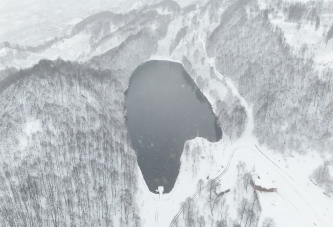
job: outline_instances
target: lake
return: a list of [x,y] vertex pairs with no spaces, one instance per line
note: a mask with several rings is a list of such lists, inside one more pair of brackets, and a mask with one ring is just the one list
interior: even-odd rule
[[126,121],[130,136],[132,148],[136,151],[138,158],[138,163],[150,191],[155,192],[159,185],[164,185],[164,192],[167,193],[171,191],[179,174],[180,162],[180,158],[183,151],[184,143],[199,136],[213,142],[220,140],[222,136],[222,132],[217,123],[217,119],[214,114],[210,104],[181,64],[167,61],[149,61],[139,66],[134,72],[130,80],[129,87],[125,94],[126,117]]

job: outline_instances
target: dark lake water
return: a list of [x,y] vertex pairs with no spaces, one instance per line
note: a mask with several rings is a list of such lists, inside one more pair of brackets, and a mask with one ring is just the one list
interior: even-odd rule
[[125,101],[127,113],[126,119],[133,149],[137,152],[138,162],[146,182],[150,190],[154,192],[160,184],[165,186],[164,192],[171,192],[179,172],[180,164],[180,157],[182,153],[185,142],[199,136],[207,139],[212,142],[220,140],[222,136],[222,132],[217,124],[217,120],[208,101],[198,88],[190,76],[185,70],[181,64],[167,61],[149,61],[138,67],[133,73],[126,95]]

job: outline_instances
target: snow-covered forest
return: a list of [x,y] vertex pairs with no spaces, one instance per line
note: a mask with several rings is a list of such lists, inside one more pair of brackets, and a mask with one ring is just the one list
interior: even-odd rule
[[77,64],[58,60],[53,62],[44,60],[32,68],[17,72],[22,77],[15,83],[2,90],[0,102],[1,107],[1,177],[0,222],[2,226],[93,226],[97,224],[103,226],[139,226],[140,218],[137,214],[137,209],[134,192],[137,188],[137,168],[135,152],[130,148],[123,114],[124,88],[110,72],[99,72]]
[[[180,2],[168,0],[117,1],[104,3],[100,1],[68,2],[73,12],[69,12],[60,1],[40,4],[34,0],[20,7],[8,0],[0,4],[0,37],[0,180],[0,226],[237,226],[333,226],[333,156],[332,152],[333,70],[333,2],[329,0],[312,1],[302,0],[188,0]],[[222,139],[214,144],[201,137],[185,142],[178,177],[173,190],[160,198],[148,190],[137,162],[136,154],[131,145],[126,124],[125,92],[128,88],[131,75],[138,66],[149,60],[166,60],[181,63],[211,104],[223,133]]]

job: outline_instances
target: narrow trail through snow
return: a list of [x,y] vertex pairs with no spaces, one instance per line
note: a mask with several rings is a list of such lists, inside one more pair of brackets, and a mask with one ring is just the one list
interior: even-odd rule
[[197,190],[191,197],[188,201],[178,212],[170,224],[170,227],[172,227],[176,222],[179,217],[183,211],[196,196],[201,193],[202,190],[206,190],[209,186],[211,184],[219,180],[228,170],[232,161],[234,155],[236,151],[243,147],[237,147],[239,148],[235,148],[230,156],[226,167],[223,171],[222,173],[212,180],[207,183],[201,190]]

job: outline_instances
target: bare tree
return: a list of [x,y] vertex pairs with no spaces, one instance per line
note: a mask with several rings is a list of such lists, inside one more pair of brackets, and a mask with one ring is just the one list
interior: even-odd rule
[[211,201],[213,193],[216,193],[216,187],[219,185],[218,182],[214,181],[210,181],[209,186],[209,197]]
[[332,181],[332,176],[330,174],[329,167],[330,167],[332,163],[328,161],[325,161],[322,165],[315,169],[315,170],[312,175],[312,177],[316,182],[317,184],[322,185],[326,183],[328,183]]
[[205,218],[201,215],[198,221],[199,227],[205,227],[206,226],[205,223]]
[[199,193],[200,195],[204,186],[204,182],[201,178],[198,182],[197,187],[198,192],[199,190]]
[[244,217],[249,205],[249,203],[248,199],[244,198],[241,201],[239,206],[237,210],[238,214],[238,218],[240,222],[239,223],[241,224],[243,220]]
[[250,182],[252,179],[252,178],[251,174],[247,172],[247,173],[244,174],[243,179],[243,186],[246,190],[247,192],[247,188],[250,183]]
[[220,220],[222,221],[218,221],[216,224],[216,227],[227,227],[228,225],[227,226],[227,221],[225,220]]
[[191,227],[193,226],[194,227],[196,226],[196,223],[194,217],[194,205],[192,200],[190,199],[192,198],[187,198],[187,200],[185,202],[183,213],[185,221],[185,225]]
[[263,222],[262,227],[276,227],[276,226],[275,222],[272,218],[269,217],[265,218]]
[[324,188],[326,194],[330,194],[333,193],[333,178],[330,174],[330,168],[332,168],[332,161],[325,161],[322,165],[316,168],[312,174],[311,178],[315,181],[315,183]]

